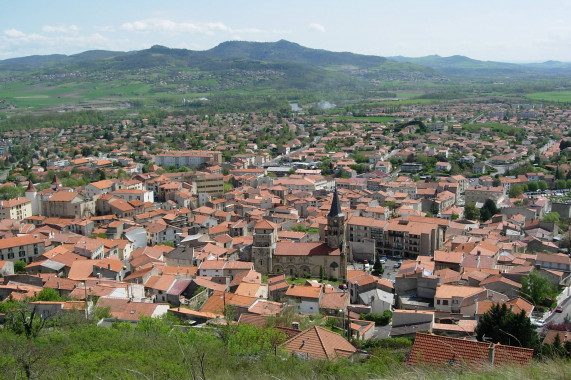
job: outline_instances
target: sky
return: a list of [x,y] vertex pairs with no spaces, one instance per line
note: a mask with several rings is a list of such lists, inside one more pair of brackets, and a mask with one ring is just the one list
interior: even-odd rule
[[236,40],[271,42],[283,39],[311,48],[350,52],[388,57],[397,56],[418,57],[435,54],[442,56],[463,55],[474,59],[507,62],[541,62],[552,60],[571,62],[571,0],[348,0],[287,0],[201,0],[113,0],[4,0],[0,9],[0,59],[47,54],[71,54],[98,49],[121,51],[142,50],[157,44],[173,48],[207,50],[225,41]]

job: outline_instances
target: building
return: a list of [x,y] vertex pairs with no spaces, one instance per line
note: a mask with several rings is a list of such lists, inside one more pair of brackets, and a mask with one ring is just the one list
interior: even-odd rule
[[95,215],[95,201],[89,201],[82,195],[74,191],[57,191],[44,203],[45,207],[45,215],[48,217],[73,218],[78,218],[78,219]]
[[170,166],[181,167],[185,166],[191,168],[195,168],[205,164],[220,164],[222,161],[222,153],[217,151],[188,150],[190,151],[171,151],[161,154],[155,155],[154,160],[155,164],[161,166]]
[[386,256],[399,256],[411,258],[415,258],[419,255],[433,256],[435,250],[441,249],[445,240],[445,233],[449,221],[442,219],[409,216],[408,218],[394,219],[390,220],[384,230],[382,245],[376,247]]
[[338,195],[335,189],[330,212],[327,217],[327,227],[326,242],[315,242],[299,243],[288,241],[277,241],[277,226],[265,219],[255,224],[252,249],[252,256],[255,270],[263,274],[274,273],[283,273],[289,276],[301,276],[307,273],[313,277],[318,277],[322,275],[326,277],[333,277],[341,280],[346,279],[346,269],[347,263],[345,237],[345,216],[342,212]]
[[465,203],[485,203],[489,199],[493,200],[496,204],[502,201],[504,197],[504,190],[502,186],[494,187],[486,187],[478,186],[474,187],[468,187],[465,192]]
[[193,177],[194,189],[196,190],[196,194],[207,194],[214,197],[221,197],[224,193],[224,177],[222,174],[196,173]]
[[154,202],[154,195],[153,191],[142,190],[132,189],[119,189],[121,190],[116,190],[111,193],[118,197],[122,198],[126,201],[130,202],[131,201],[137,200],[144,203],[149,202],[151,203]]
[[45,245],[42,240],[29,236],[20,236],[18,237],[13,237],[2,239],[0,239],[0,261],[4,260],[14,262],[21,260],[31,264],[34,258],[44,253]]
[[22,220],[27,218],[33,215],[32,210],[32,202],[30,199],[22,197],[18,197],[13,199],[0,201],[0,219],[7,219]]
[[480,342],[471,340],[421,333],[417,333],[409,360],[409,364],[414,365],[420,364],[429,365],[435,365],[464,368],[466,365],[480,368],[484,365],[524,365],[529,364],[533,356],[533,349],[496,344],[492,342]]

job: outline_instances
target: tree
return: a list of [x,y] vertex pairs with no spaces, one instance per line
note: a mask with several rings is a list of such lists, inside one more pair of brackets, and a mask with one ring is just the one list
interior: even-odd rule
[[377,255],[377,257],[373,266],[372,274],[375,275],[381,275],[384,273],[384,269],[381,262],[379,255]]
[[541,191],[545,191],[547,188],[547,184],[545,180],[539,180],[538,183],[539,188]]
[[562,179],[557,179],[554,184],[556,190],[557,189],[565,189],[566,187],[566,180]]
[[556,297],[557,291],[553,285],[546,277],[532,271],[528,276],[523,277],[521,281],[522,286],[520,291],[520,295],[535,305],[540,305],[549,306],[552,299]]
[[14,269],[15,273],[20,274],[25,273],[26,262],[22,260],[19,260],[14,263]]
[[60,301],[63,299],[62,298],[58,292],[54,289],[49,287],[46,287],[40,291],[36,296],[31,299],[34,301]]
[[505,303],[501,304],[492,304],[491,309],[482,316],[478,325],[475,330],[478,340],[528,348],[538,348],[538,337],[535,328],[523,310],[518,314],[513,313]]
[[549,213],[544,215],[544,216],[541,220],[544,222],[548,222],[559,223],[560,219],[560,216],[558,212],[551,212]]
[[480,211],[473,202],[470,202],[465,205],[464,213],[465,219],[472,220],[479,220],[480,216]]
[[511,198],[515,198],[522,194],[523,194],[523,190],[522,186],[518,184],[514,184],[514,185],[510,187],[509,193],[509,197]]
[[493,216],[498,213],[498,210],[496,205],[494,201],[490,199],[487,199],[480,211],[480,221],[484,222],[488,220]]
[[528,183],[528,190],[531,192],[536,192],[539,188],[538,183],[533,181]]

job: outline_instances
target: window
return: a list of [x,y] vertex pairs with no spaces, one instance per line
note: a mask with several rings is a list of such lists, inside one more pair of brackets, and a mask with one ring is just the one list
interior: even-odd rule
[[13,252],[9,252],[8,255],[8,259],[12,259],[14,258],[14,254]]
[[448,305],[448,300],[443,300],[443,305]]
[[437,300],[437,305],[440,305],[441,301],[440,303],[440,300]]

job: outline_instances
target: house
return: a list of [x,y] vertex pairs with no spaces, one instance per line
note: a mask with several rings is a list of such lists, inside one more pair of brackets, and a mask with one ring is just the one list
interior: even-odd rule
[[315,326],[302,332],[291,338],[282,344],[282,349],[286,350],[289,354],[304,358],[334,360],[337,358],[347,358],[352,356],[357,350],[353,345],[346,340],[340,335],[318,326]]
[[286,298],[290,304],[294,305],[296,313],[309,314],[315,314],[319,312],[319,305],[322,294],[322,286],[315,286],[299,285],[291,284],[285,294]]
[[109,312],[111,316],[121,321],[139,321],[142,316],[156,318],[160,317],[167,313],[167,312],[170,307],[168,303],[158,303],[136,302],[131,301],[129,298],[119,298],[105,297],[99,297],[97,304],[97,308],[104,308],[109,307]]
[[445,365],[451,367],[457,366],[461,367],[467,365],[479,368],[483,365],[525,365],[529,364],[533,356],[533,349],[496,344],[492,342],[480,342],[476,341],[429,334],[418,332],[416,336],[411,354],[410,353],[408,364],[413,365]]
[[392,326],[390,334],[390,337],[413,337],[418,331],[431,331],[435,320],[434,311],[424,310],[409,310],[397,309],[393,311],[392,318]]
[[95,215],[95,201],[88,201],[86,197],[74,191],[57,191],[46,201],[42,201],[42,207],[45,211],[45,216],[49,217],[72,218],[80,219],[84,217],[89,217]]
[[434,298],[434,306],[436,310],[440,311],[455,312],[459,312],[464,299],[486,291],[486,290],[480,287],[463,286],[455,285],[444,285],[437,286]]
[[438,171],[450,171],[451,169],[451,164],[448,162],[437,162],[435,168]]
[[571,261],[570,257],[564,254],[558,254],[538,253],[536,257],[535,265],[540,267],[543,269],[555,270],[559,271],[570,272]]
[[30,263],[38,256],[44,253],[45,247],[44,241],[31,236],[24,236],[12,237],[0,239],[0,261],[5,261],[3,260],[14,262],[21,260]]
[[32,202],[30,199],[22,197],[18,197],[13,199],[0,201],[0,219],[7,219],[22,220],[32,216]]
[[90,198],[93,198],[94,196],[108,193],[112,191],[114,187],[114,182],[110,180],[103,180],[99,181],[93,182],[85,186],[86,195]]

